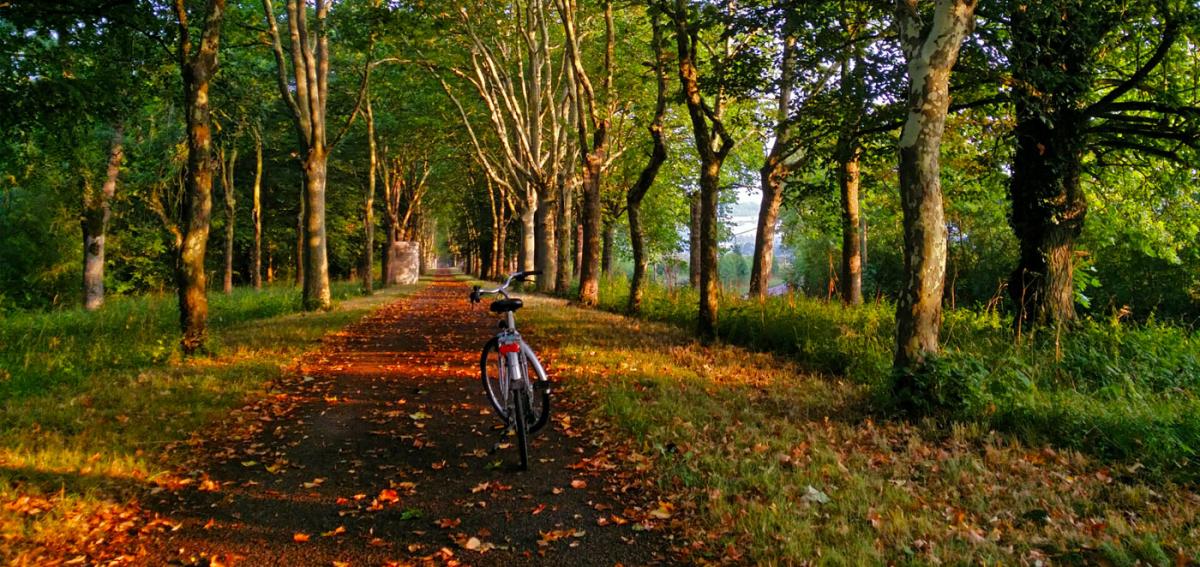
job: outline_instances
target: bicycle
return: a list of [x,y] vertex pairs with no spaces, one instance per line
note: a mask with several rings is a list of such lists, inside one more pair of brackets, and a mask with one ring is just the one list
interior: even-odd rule
[[[544,369],[536,355],[517,330],[515,312],[523,306],[522,299],[509,297],[507,289],[513,282],[524,282],[527,277],[540,275],[541,271],[522,271],[510,275],[503,285],[491,290],[484,290],[477,285],[472,288],[469,299],[473,304],[481,302],[482,294],[499,294],[504,298],[494,300],[489,307],[492,312],[504,314],[498,333],[483,346],[480,362],[481,379],[487,397],[497,415],[504,423],[503,435],[507,436],[510,431],[515,431],[520,455],[520,470],[527,470],[529,454],[529,435],[537,432],[548,423],[550,411],[550,384]],[[493,451],[500,447],[498,442]]]

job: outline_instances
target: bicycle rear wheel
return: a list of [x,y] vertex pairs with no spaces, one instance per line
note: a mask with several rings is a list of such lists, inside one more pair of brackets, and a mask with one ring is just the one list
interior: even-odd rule
[[[513,421],[509,411],[511,394],[510,383],[512,375],[508,366],[508,358],[499,352],[498,339],[494,337],[485,344],[481,356],[480,366],[481,380],[487,398],[496,414],[506,425]],[[517,355],[523,375],[531,385],[527,391],[527,402],[526,430],[531,433],[537,432],[548,423],[550,410],[550,394],[549,381],[539,363],[532,365],[525,347]]]

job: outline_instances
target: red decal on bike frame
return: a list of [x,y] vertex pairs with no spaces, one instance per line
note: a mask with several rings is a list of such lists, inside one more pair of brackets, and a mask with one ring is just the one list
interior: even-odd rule
[[515,353],[520,351],[520,347],[519,343],[511,343],[503,344],[499,345],[499,353]]

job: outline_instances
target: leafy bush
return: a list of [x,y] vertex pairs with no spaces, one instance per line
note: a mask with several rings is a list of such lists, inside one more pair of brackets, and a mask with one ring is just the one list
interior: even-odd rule
[[918,416],[930,415],[969,418],[983,413],[991,397],[985,392],[990,373],[983,361],[969,356],[933,357],[913,372],[893,372],[885,401],[889,401],[900,409]]

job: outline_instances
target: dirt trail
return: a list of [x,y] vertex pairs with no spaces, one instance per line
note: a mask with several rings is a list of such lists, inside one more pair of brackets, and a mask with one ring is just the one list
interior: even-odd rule
[[[515,447],[488,454],[499,437],[478,381],[478,350],[496,326],[486,309],[469,307],[466,285],[442,273],[427,288],[326,339],[323,349],[307,356],[271,396],[234,414],[213,438],[192,448],[195,466],[187,485],[157,494],[151,508],[181,526],[152,543],[148,564],[337,565],[439,564],[492,565],[638,565],[671,563],[672,537],[655,518],[665,515],[633,463],[623,463],[580,428],[584,420],[556,398],[555,422],[533,439],[530,471],[517,472]],[[536,349],[539,337],[528,337]]]

